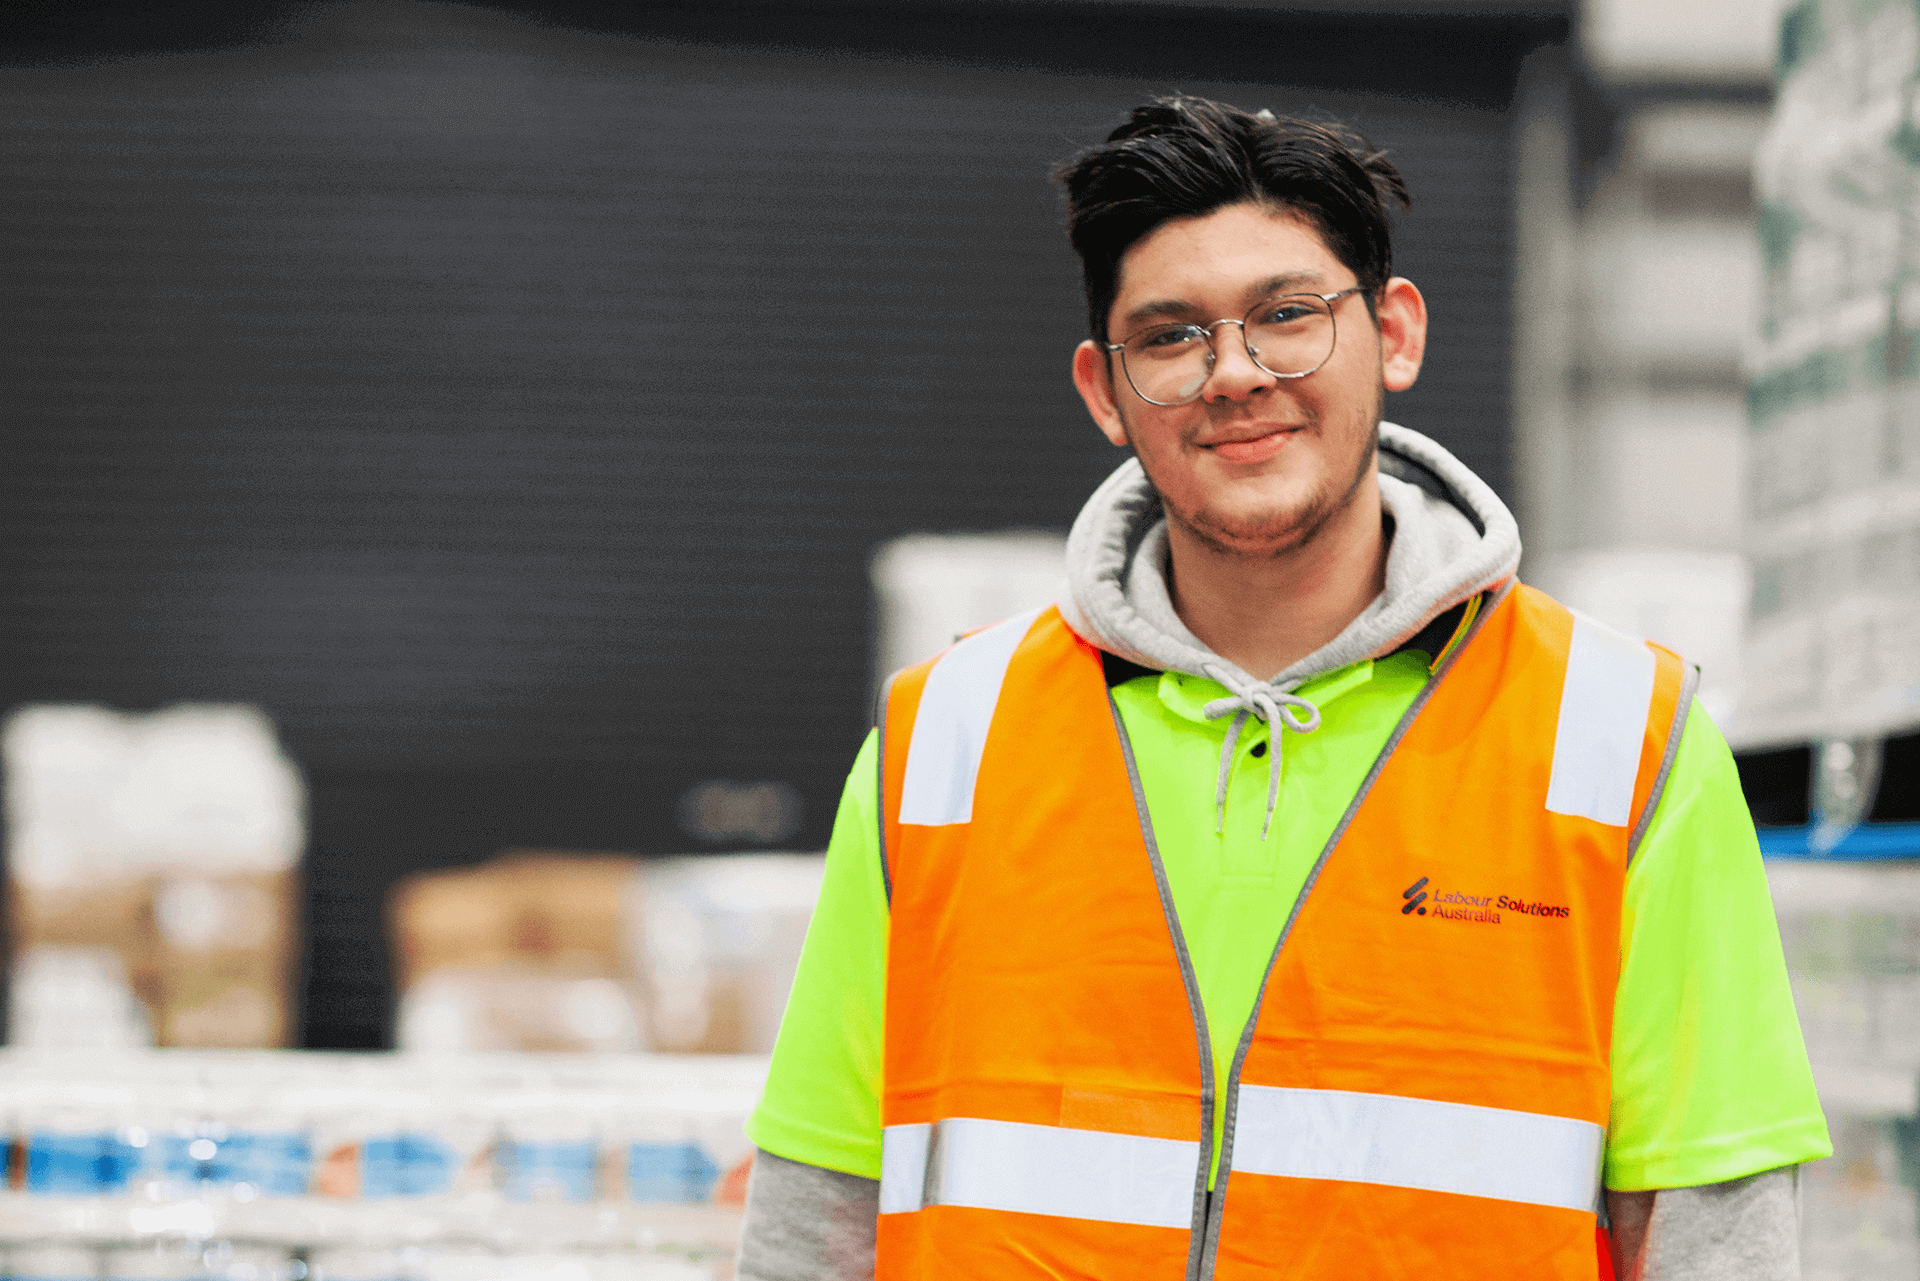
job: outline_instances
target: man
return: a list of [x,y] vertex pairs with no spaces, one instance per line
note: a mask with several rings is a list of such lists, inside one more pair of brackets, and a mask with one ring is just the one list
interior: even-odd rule
[[1793,1166],[1830,1153],[1795,1018],[1754,835],[1725,743],[1691,697],[1693,673],[1673,655],[1570,612],[1516,581],[1519,533],[1500,499],[1441,446],[1381,419],[1384,392],[1413,385],[1428,321],[1417,287],[1392,275],[1386,204],[1407,194],[1385,156],[1347,132],[1182,97],[1153,102],[1063,172],[1094,334],[1074,352],[1073,379],[1100,431],[1135,454],[1092,496],[1068,540],[1070,599],[978,633],[895,679],[849,781],[829,852],[827,877],[761,1107],[740,1274],[751,1281],[878,1277],[1781,1278],[1798,1277]]

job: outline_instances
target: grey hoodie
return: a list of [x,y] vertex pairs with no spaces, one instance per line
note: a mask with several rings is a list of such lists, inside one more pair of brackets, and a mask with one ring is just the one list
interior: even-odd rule
[[[1515,518],[1488,486],[1437,443],[1402,426],[1381,424],[1379,463],[1382,503],[1393,527],[1383,592],[1330,643],[1264,682],[1210,651],[1176,616],[1168,589],[1166,520],[1138,461],[1123,464],[1090,498],[1070,533],[1067,551],[1069,596],[1059,604],[1068,625],[1095,646],[1143,667],[1184,672],[1220,681],[1232,694],[1208,706],[1208,715],[1235,715],[1222,758],[1224,772],[1244,720],[1254,715],[1308,733],[1318,724],[1317,708],[1292,692],[1313,676],[1393,651],[1449,608],[1515,575],[1521,550]],[[1628,1251],[1639,1256],[1639,1269],[1623,1268],[1622,1276],[1640,1281],[1787,1281],[1798,1276],[1796,1185],[1791,1169],[1705,1187],[1664,1191],[1631,1209]],[[756,1155],[738,1261],[740,1281],[868,1281],[873,1275],[878,1182],[761,1153]],[[1281,762],[1278,749],[1270,755],[1269,817]]]
[[1077,519],[1066,545],[1070,598],[1061,602],[1062,614],[1073,629],[1095,646],[1142,666],[1214,678],[1235,691],[1263,686],[1287,692],[1314,676],[1392,651],[1449,608],[1515,574],[1521,551],[1517,522],[1492,489],[1436,442],[1396,424],[1380,424],[1379,482],[1383,506],[1393,525],[1384,591],[1328,644],[1263,683],[1211,651],[1189,631],[1174,611],[1167,585],[1167,531],[1159,500],[1136,459],[1121,466],[1096,490]]

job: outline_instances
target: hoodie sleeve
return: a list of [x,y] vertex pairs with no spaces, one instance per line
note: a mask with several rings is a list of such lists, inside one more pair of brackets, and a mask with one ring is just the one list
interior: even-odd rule
[[1614,1217],[1615,1271],[1621,1281],[1798,1281],[1801,1275],[1798,1245],[1797,1172],[1796,1166],[1700,1187],[1666,1189],[1655,1193],[1609,1194],[1609,1204]]
[[869,1281],[874,1276],[879,1188],[878,1181],[789,1160],[762,1150],[755,1154],[737,1263],[738,1281]]

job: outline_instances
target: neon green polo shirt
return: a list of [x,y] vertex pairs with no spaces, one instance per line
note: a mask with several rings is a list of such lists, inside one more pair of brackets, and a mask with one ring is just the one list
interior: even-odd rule
[[[1832,1154],[1792,1000],[1757,842],[1729,749],[1703,710],[1694,704],[1663,798],[1627,876],[1612,1052],[1613,1098],[1604,1174],[1606,1187],[1628,1191],[1719,1182]],[[1202,1000],[1221,1089],[1279,936],[1305,878],[1389,735],[1429,678],[1428,654],[1409,650],[1318,676],[1295,691],[1320,706],[1322,726],[1304,735],[1285,729],[1279,797],[1268,838],[1261,839],[1269,780],[1269,728],[1249,719],[1236,749],[1222,829],[1216,832],[1215,791],[1228,720],[1207,721],[1203,706],[1229,692],[1214,681],[1177,673],[1143,675],[1114,687]],[[877,835],[876,739],[870,735],[851,770],[829,847],[826,873],[762,1100],[746,1127],[756,1145],[779,1156],[874,1179],[881,1170],[880,1096],[888,913]],[[1216,1163],[1225,1108],[1215,1114]]]

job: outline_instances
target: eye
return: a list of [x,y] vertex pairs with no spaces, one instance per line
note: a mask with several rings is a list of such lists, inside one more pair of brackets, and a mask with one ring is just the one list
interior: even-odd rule
[[1134,337],[1127,345],[1137,351],[1162,353],[1198,342],[1204,342],[1205,332],[1196,326],[1186,325],[1175,325],[1147,331]]
[[1282,325],[1301,322],[1319,314],[1322,310],[1312,302],[1284,299],[1265,304],[1254,313],[1253,323],[1261,325]]

